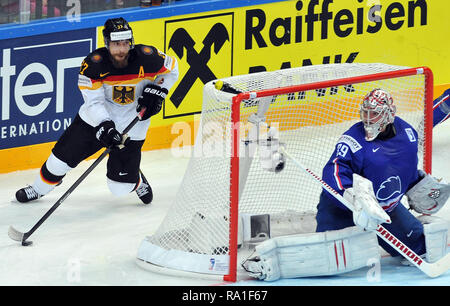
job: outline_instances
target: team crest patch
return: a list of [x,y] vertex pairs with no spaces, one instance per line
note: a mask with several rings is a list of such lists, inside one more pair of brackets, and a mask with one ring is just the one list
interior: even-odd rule
[[114,102],[122,105],[126,105],[134,102],[135,96],[135,87],[133,86],[115,86],[114,85],[113,90],[112,98]]
[[144,54],[149,55],[153,53],[152,49],[151,48],[147,46],[143,46],[142,49],[141,49]]
[[101,55],[96,53],[97,54],[92,55],[91,60],[93,61],[91,62],[97,63],[101,61],[102,60],[102,56]]
[[438,189],[431,189],[431,191],[432,192],[428,193],[428,197],[432,199],[436,199],[439,198],[440,194],[440,190]]

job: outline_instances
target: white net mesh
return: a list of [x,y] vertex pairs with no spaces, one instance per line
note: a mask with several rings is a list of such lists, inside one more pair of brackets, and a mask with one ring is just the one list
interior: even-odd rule
[[[259,118],[264,118],[267,124],[278,129],[280,142],[284,143],[288,152],[317,174],[321,175],[323,167],[330,157],[338,139],[350,126],[359,121],[359,106],[363,96],[374,88],[382,88],[392,94],[399,116],[418,129],[424,115],[425,78],[422,74],[404,77],[292,93],[245,101],[240,105],[240,188],[239,213],[268,214],[290,210],[300,212],[315,211],[322,187],[287,161],[284,171],[276,173],[262,169],[257,149],[253,156],[247,149],[252,128],[260,131],[259,137],[264,136],[265,129],[257,129],[249,120],[250,116],[259,112]],[[205,85],[201,122],[192,157],[173,205],[156,233],[146,238],[143,243],[150,248],[141,247],[138,256],[142,260],[177,269],[208,273],[226,273],[227,260],[224,260],[224,272],[216,268],[220,260],[215,255],[227,255],[229,246],[230,183],[231,131],[231,94],[216,90],[211,82]],[[284,87],[399,70],[407,68],[382,64],[330,64],[304,67],[232,77],[223,80],[243,92]],[[196,269],[188,257],[194,254],[202,255],[198,261],[205,260],[203,267]],[[264,113],[263,104],[270,105]],[[178,253],[172,257],[168,253]],[[181,264],[176,260],[186,261]],[[155,253],[162,255],[154,257]]]

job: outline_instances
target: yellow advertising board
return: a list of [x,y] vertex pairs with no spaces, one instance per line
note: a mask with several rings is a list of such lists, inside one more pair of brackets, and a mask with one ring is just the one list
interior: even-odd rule
[[418,0],[414,1],[402,0],[398,1],[388,0],[347,0],[343,1],[321,0],[312,0],[308,1],[289,1],[257,7],[243,8],[237,11],[235,16],[236,22],[246,27],[235,27],[235,73],[240,74],[263,69],[272,70],[316,64],[354,62],[376,62],[413,67],[427,65],[434,71],[436,84],[450,83],[450,71],[442,64],[448,62],[449,56],[444,45],[449,43],[443,41],[442,37],[449,33],[450,21],[444,16],[449,4],[444,1]]
[[[178,135],[171,132],[171,125],[175,122],[184,121],[192,125],[193,115],[201,113],[203,84],[212,79],[261,71],[271,71],[286,68],[329,63],[361,63],[378,62],[409,67],[428,66],[434,71],[435,84],[444,86],[450,82],[450,71],[444,63],[449,63],[448,43],[444,38],[450,27],[450,20],[444,15],[448,5],[445,1],[417,0],[347,0],[343,1],[323,0],[288,1],[159,19],[131,23],[137,43],[153,45],[179,60],[180,77],[170,92],[162,112],[153,118],[145,149],[168,147]],[[436,95],[442,91],[438,86]]]

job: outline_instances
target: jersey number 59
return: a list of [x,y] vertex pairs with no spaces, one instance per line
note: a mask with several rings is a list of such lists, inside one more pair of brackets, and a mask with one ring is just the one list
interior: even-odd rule
[[340,143],[337,146],[336,152],[337,156],[340,156],[345,157],[345,156],[347,153],[349,149],[349,147],[347,145]]

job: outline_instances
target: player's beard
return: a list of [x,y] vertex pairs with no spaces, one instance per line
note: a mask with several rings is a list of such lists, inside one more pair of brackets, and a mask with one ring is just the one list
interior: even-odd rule
[[111,54],[111,58],[114,66],[118,68],[123,68],[127,66],[128,64],[128,60],[129,56],[128,52],[126,53]]

